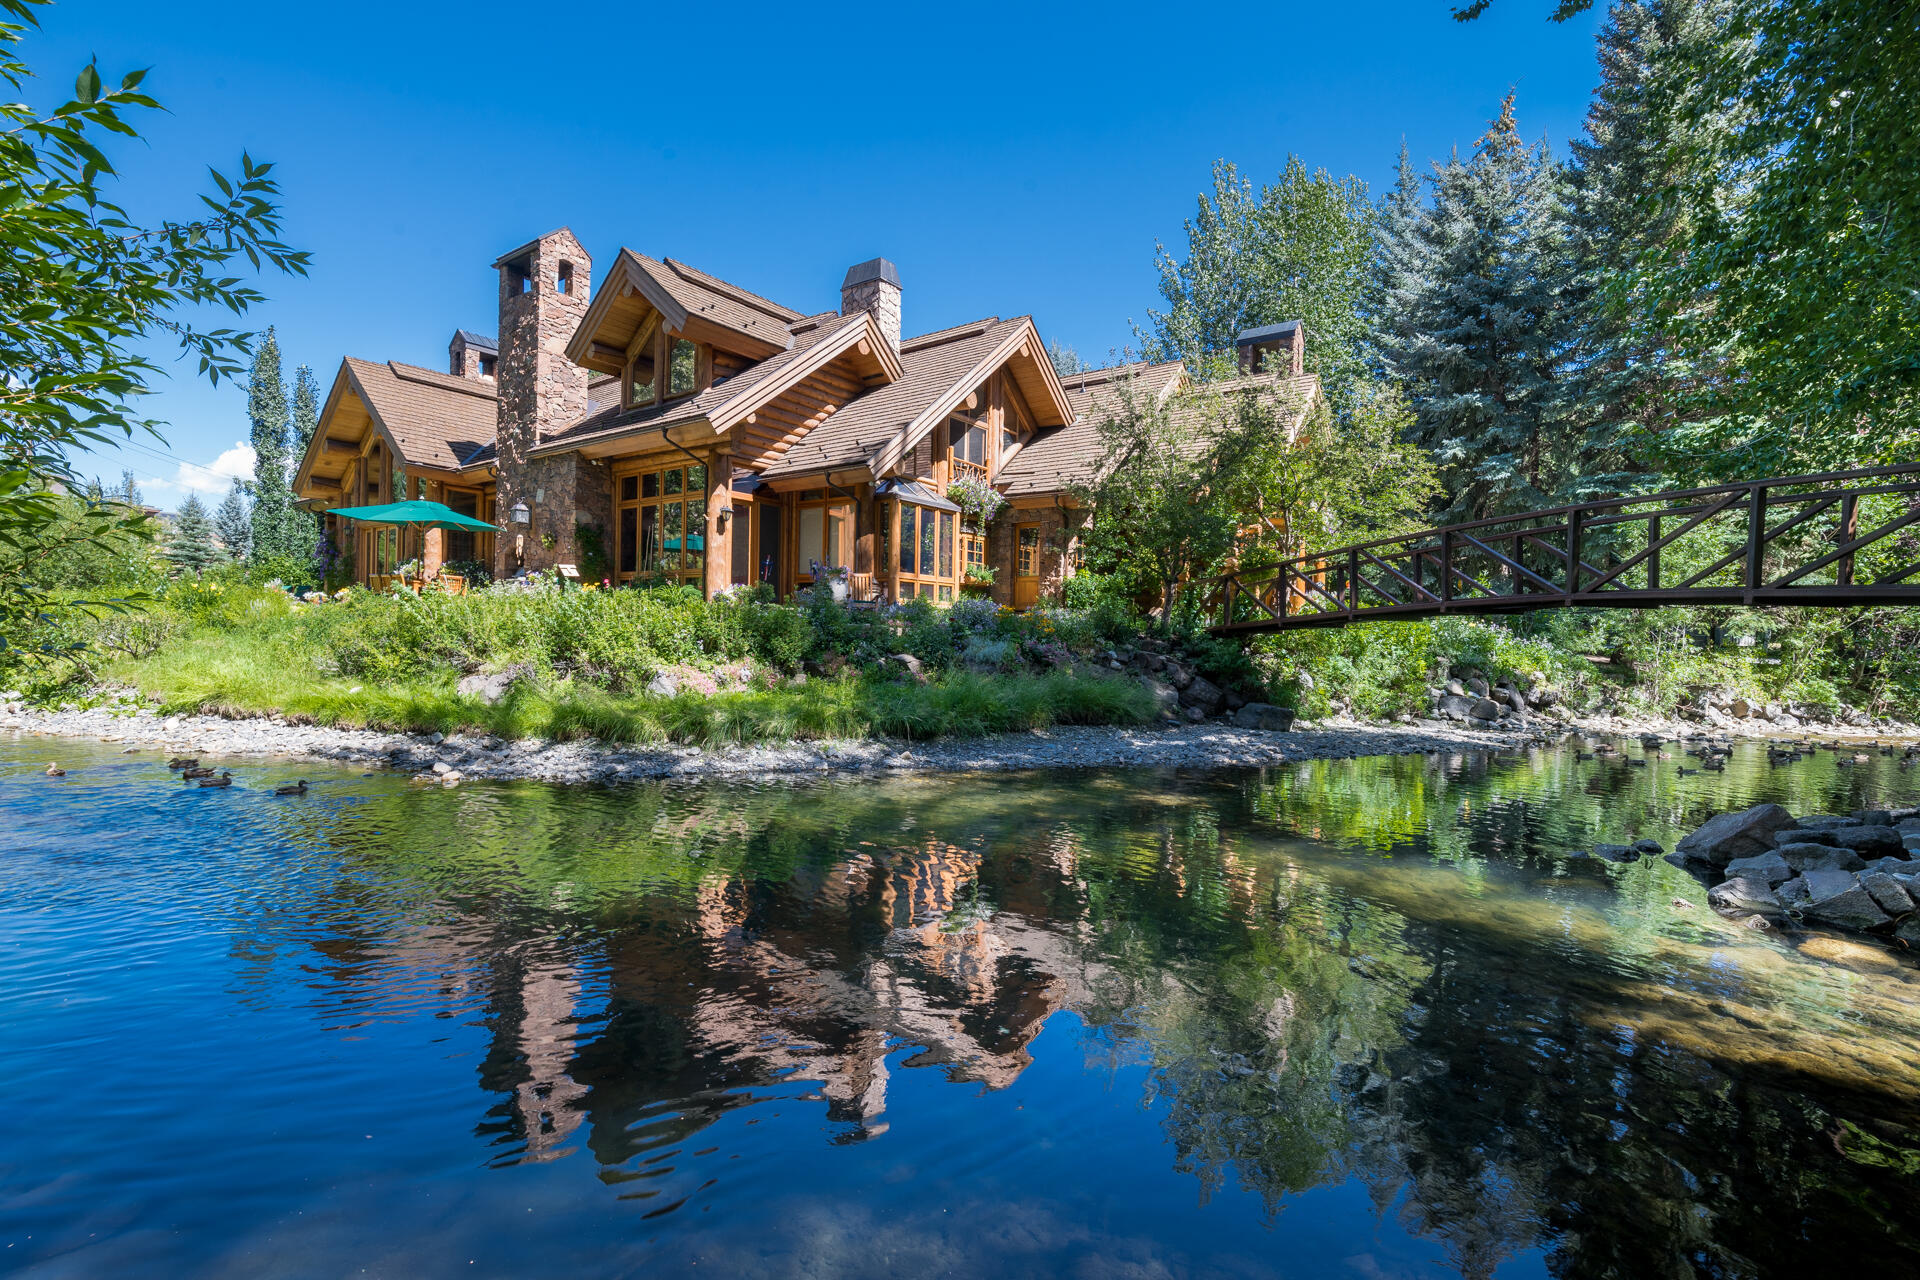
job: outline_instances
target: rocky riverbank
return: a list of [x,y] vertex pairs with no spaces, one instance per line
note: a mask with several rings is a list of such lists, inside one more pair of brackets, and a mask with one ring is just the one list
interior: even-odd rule
[[[962,772],[1093,767],[1160,767],[1210,769],[1383,754],[1508,749],[1549,739],[1532,729],[1471,729],[1440,725],[1390,726],[1338,723],[1280,731],[1246,727],[1223,720],[1155,728],[1069,727],[972,739],[912,743],[892,740],[846,740],[708,749],[686,746],[626,746],[588,741],[505,740],[491,737],[399,734],[295,724],[273,719],[162,715],[135,700],[91,708],[43,710],[0,701],[0,731],[117,743],[125,749],[201,755],[207,761],[252,758],[311,759],[412,772],[424,782],[455,784],[464,780],[531,780],[576,783],[669,777],[784,775],[855,771]],[[49,757],[57,760],[57,746],[49,741]]]
[[1784,919],[1885,936],[1910,947],[1920,947],[1920,809],[1862,809],[1846,815],[1796,815],[1778,804],[1762,804],[1743,811],[1718,815],[1680,841],[1669,859],[1714,883],[1707,893],[1710,906],[1759,926]]

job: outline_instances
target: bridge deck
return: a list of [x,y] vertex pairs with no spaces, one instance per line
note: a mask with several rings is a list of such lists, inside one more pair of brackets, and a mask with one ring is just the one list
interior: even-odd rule
[[1337,625],[1364,619],[1414,618],[1459,613],[1508,613],[1560,607],[1649,608],[1673,605],[1920,605],[1920,464],[1778,478],[1736,484],[1616,498],[1458,524],[1302,555],[1269,567],[1241,569],[1192,584],[1212,632],[1225,636]]

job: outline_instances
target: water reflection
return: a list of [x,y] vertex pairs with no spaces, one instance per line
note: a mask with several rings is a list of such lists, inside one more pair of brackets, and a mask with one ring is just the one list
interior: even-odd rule
[[[1566,856],[1594,842],[1673,837],[1718,808],[1772,798],[1807,812],[1914,794],[1892,763],[1839,771],[1820,758],[1784,773],[1747,754],[1709,778],[1548,753],[1304,764],[1225,778],[1125,774],[592,791],[520,787],[421,790],[356,778],[303,805],[244,798],[231,863],[136,867],[157,918],[197,912],[227,938],[224,977],[236,1005],[300,1013],[315,1043],[438,1025],[445,1030],[361,1069],[393,1072],[455,1059],[476,1083],[393,1118],[408,1130],[469,1133],[485,1167],[468,1175],[451,1148],[440,1176],[479,1179],[591,1167],[610,1194],[568,1204],[601,1232],[639,1212],[648,1260],[768,1271],[1089,1267],[1348,1270],[1374,1274],[1753,1275],[1824,1269],[1834,1258],[1912,1270],[1920,1191],[1920,972],[1906,958],[1834,937],[1756,935],[1708,913],[1696,882],[1660,861],[1617,868]],[[48,826],[3,883],[9,909],[21,904],[27,871],[56,877],[55,898],[98,877]],[[1184,1217],[1099,1223],[1094,1201],[1132,1185],[1147,1214],[1190,1198]],[[0,794],[39,814],[57,812],[20,760]],[[1292,1209],[1338,1189],[1335,1238],[1322,1240]],[[929,1216],[960,1186],[977,1229],[956,1235]],[[182,807],[138,792],[128,765],[108,804]],[[822,1221],[878,1219],[821,1254]],[[52,965],[57,949],[9,966],[9,985]]]

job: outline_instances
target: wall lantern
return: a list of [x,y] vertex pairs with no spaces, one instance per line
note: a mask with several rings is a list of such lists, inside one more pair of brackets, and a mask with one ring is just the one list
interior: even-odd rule
[[716,531],[720,534],[725,534],[729,527],[733,513],[731,505],[717,508],[714,513],[716,521]]
[[530,510],[525,502],[518,502],[510,510],[510,519],[514,525],[524,527],[530,525]]

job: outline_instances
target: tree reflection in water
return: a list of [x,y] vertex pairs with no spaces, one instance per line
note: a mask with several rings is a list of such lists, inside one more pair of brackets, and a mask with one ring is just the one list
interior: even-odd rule
[[1109,1078],[1144,1063],[1148,1106],[1204,1197],[1230,1186],[1257,1196],[1271,1218],[1298,1192],[1351,1180],[1467,1275],[1488,1276],[1508,1257],[1546,1248],[1555,1274],[1657,1276],[1826,1268],[1840,1239],[1850,1262],[1911,1270],[1920,1203],[1920,976],[1910,964],[1856,944],[1762,936],[1669,902],[1700,887],[1663,862],[1616,869],[1564,856],[1595,841],[1674,835],[1719,808],[1773,798],[1803,810],[1843,809],[1906,784],[1890,774],[1815,768],[1776,778],[1749,756],[1727,774],[1691,780],[1550,753],[1504,763],[1477,756],[1312,764],[1214,780],[1140,775],[594,791],[525,787],[379,795],[302,833],[340,856],[323,892],[246,908],[314,942],[332,1004],[375,1018],[421,1001],[483,1010],[491,1047],[478,1072],[491,1104],[479,1126],[499,1164],[560,1158],[585,1147],[621,1195],[670,1198],[651,1162],[735,1111],[798,1088],[825,1108],[840,1143],[881,1137],[899,1068],[935,1068],[950,1080],[998,1090],[1020,1079],[1051,1016],[1071,1012],[1088,1073]]

